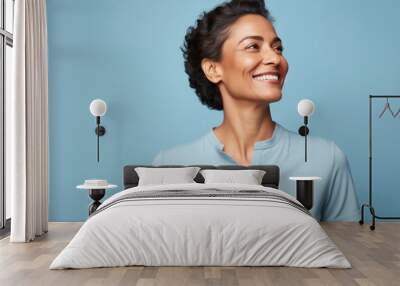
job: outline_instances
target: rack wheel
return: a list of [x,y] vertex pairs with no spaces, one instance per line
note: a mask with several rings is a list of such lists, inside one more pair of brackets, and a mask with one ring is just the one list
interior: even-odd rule
[[375,226],[373,225],[371,225],[370,228],[370,230],[373,230],[371,231],[375,230]]
[[363,220],[360,220],[359,223],[361,225],[365,224],[364,223]]

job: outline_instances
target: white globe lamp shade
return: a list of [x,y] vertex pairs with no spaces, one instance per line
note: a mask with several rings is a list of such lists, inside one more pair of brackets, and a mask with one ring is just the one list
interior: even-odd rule
[[304,117],[309,116],[313,113],[315,109],[315,105],[314,105],[313,101],[312,101],[308,99],[302,99],[298,104],[298,112],[300,115]]
[[97,117],[100,116],[104,116],[107,110],[107,106],[105,102],[106,101],[104,101],[100,99],[94,99],[90,104],[90,111],[92,115]]

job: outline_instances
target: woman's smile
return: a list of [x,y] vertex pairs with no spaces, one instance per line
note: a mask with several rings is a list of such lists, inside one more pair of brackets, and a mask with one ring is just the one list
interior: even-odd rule
[[280,77],[278,72],[265,72],[261,73],[257,73],[257,74],[252,76],[253,79],[258,82],[276,84],[280,84]]

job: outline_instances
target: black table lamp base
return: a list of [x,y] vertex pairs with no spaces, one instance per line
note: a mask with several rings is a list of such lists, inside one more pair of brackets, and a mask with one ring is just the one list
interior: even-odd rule
[[307,210],[311,210],[313,208],[313,204],[314,196],[313,197],[314,189],[314,181],[323,179],[321,177],[317,177],[315,176],[311,177],[307,176],[308,177],[289,177],[290,180],[296,181],[296,198]]
[[97,210],[97,209],[101,204],[100,200],[104,197],[105,193],[105,189],[90,189],[89,192],[89,196],[94,200],[89,206],[89,216],[94,212]]
[[297,181],[296,182],[296,199],[303,204],[306,209],[311,210],[313,206],[313,181],[311,180],[299,180]]

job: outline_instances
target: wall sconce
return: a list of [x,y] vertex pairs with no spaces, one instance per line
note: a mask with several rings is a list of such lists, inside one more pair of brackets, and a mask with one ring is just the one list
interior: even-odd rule
[[100,117],[104,116],[107,110],[107,107],[106,102],[100,99],[94,99],[90,104],[90,111],[92,115],[96,117],[96,125],[95,133],[97,136],[97,162],[99,162],[99,137],[102,136],[106,133],[106,129],[104,127],[100,125]]
[[304,136],[305,140],[305,162],[307,162],[307,135],[309,134],[309,130],[307,126],[308,124],[308,117],[313,113],[315,109],[315,105],[314,104],[311,100],[307,99],[302,99],[298,104],[298,113],[302,116],[304,117],[304,125],[300,127],[298,131],[301,136]]

